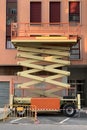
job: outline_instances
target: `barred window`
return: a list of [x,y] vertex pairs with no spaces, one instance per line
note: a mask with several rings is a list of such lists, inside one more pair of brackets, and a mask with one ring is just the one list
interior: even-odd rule
[[73,45],[70,51],[70,60],[80,59],[80,41],[75,45]]

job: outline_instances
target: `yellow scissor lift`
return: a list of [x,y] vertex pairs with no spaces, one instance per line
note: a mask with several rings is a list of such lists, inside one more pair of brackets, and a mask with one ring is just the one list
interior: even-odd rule
[[[16,104],[20,103],[24,105],[25,102],[36,106],[38,112],[41,111],[60,111],[60,109],[63,109],[63,113],[68,116],[72,116],[76,113],[76,108],[77,98],[73,99],[74,98],[64,98],[60,96],[62,91],[64,91],[70,88],[70,84],[66,83],[64,83],[62,79],[65,78],[70,75],[69,71],[65,69],[65,66],[69,66],[70,64],[69,55],[70,57],[70,47],[78,42],[78,32],[80,32],[78,27],[69,28],[69,24],[54,24],[50,26],[49,24],[44,24],[37,26],[36,25],[36,24],[33,26],[28,23],[13,23],[12,26],[12,38],[11,40],[14,45],[17,49],[17,58],[20,60],[16,63],[28,69],[25,70],[16,74],[19,76],[23,76],[21,77],[29,78],[28,82],[17,85],[17,89],[29,90],[29,95],[27,98],[23,97],[19,97],[12,96],[14,97],[13,101],[11,98],[11,103],[9,104]],[[12,95],[14,95],[13,92]]]

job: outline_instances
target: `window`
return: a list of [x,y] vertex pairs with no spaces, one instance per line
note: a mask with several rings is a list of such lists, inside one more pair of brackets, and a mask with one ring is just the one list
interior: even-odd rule
[[60,22],[60,2],[50,2],[50,11],[49,9],[50,15],[50,19],[49,17],[50,23]]
[[13,14],[17,14],[17,9],[15,8],[11,8],[10,10],[10,14],[15,15]]
[[6,6],[6,47],[7,49],[11,49],[12,48],[13,50],[14,46],[11,42],[11,22],[17,22],[17,0],[7,0],[6,3],[7,1]]
[[14,49],[15,48],[11,41],[11,37],[7,37],[6,40],[6,48],[9,49]]
[[33,23],[40,23],[41,21],[41,2],[30,2],[30,22]]
[[12,49],[13,48],[14,49],[15,48],[11,41],[7,41],[7,47],[5,48]]
[[0,75],[16,75],[18,71],[23,71],[23,67],[19,66],[0,66]]
[[80,42],[79,42],[75,45],[73,45],[70,51],[70,58],[71,60],[74,59],[72,60],[79,59],[80,59]]
[[6,13],[6,17],[7,15],[6,20],[7,25],[10,25],[12,21],[13,22],[17,22],[17,0],[11,1],[8,0],[7,2]]
[[73,2],[69,2],[69,22],[80,22],[80,2],[76,2],[72,1]]

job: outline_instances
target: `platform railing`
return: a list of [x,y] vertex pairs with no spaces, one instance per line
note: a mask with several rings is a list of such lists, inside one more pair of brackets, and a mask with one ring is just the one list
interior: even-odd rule
[[81,33],[81,26],[79,24],[75,25],[72,24],[71,26],[69,23],[12,23],[11,26],[11,34],[12,38],[25,38],[23,37],[27,38],[31,38],[31,39],[37,36],[67,36],[67,37],[71,36],[80,35]]

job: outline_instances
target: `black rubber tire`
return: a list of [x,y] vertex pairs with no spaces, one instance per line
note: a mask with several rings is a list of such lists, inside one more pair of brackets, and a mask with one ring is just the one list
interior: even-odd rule
[[73,117],[74,116],[76,112],[76,108],[74,104],[66,104],[65,106],[64,104],[63,110],[63,114],[68,117]]

